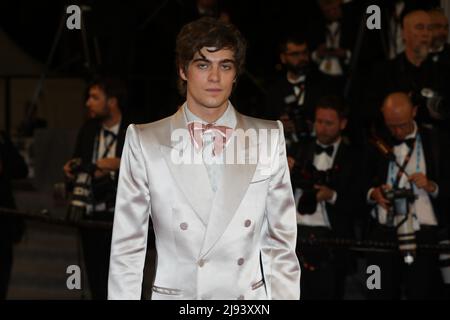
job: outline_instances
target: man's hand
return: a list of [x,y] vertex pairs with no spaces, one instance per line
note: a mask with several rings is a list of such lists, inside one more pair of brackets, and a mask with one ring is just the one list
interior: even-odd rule
[[289,171],[293,171],[292,170],[294,167],[295,163],[295,159],[293,157],[289,156],[287,158]]
[[340,59],[345,59],[347,56],[347,50],[340,48],[336,48],[331,51],[331,55],[332,55]]
[[329,53],[329,49],[326,46],[326,44],[321,44],[316,50],[317,57],[320,59],[324,59]]
[[71,166],[74,161],[76,161],[76,159],[71,159],[64,165],[63,170],[66,177],[72,180],[73,179],[75,178],[71,170]]
[[391,186],[386,184],[380,187],[374,188],[370,195],[370,198],[386,210],[388,210],[391,204],[390,201],[385,198],[383,194],[382,189],[387,189],[387,190],[391,189]]
[[96,179],[104,176],[110,173],[111,172],[119,170],[120,166],[120,158],[104,158],[97,160],[96,164],[97,168],[97,169],[94,174]]
[[436,189],[437,187],[435,183],[427,178],[423,173],[415,173],[411,175],[410,174],[409,181],[410,181],[414,183],[417,187],[424,190],[429,193],[433,193]]
[[320,185],[315,185],[314,188],[318,190],[316,197],[317,202],[326,201],[331,201],[335,193],[335,191],[331,189],[326,186]]

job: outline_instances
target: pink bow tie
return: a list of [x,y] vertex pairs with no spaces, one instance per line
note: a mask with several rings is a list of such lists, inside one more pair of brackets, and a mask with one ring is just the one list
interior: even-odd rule
[[213,153],[214,156],[218,155],[222,152],[224,148],[226,143],[231,136],[233,129],[229,127],[225,126],[219,126],[212,124],[205,124],[195,121],[188,124],[188,128],[193,142],[197,149],[203,149],[203,134],[208,131],[213,133],[214,144]]

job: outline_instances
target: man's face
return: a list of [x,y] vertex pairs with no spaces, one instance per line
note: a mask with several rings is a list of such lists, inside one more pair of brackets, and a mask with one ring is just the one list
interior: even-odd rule
[[414,125],[413,123],[416,111],[416,108],[409,108],[405,109],[403,108],[394,112],[395,111],[386,110],[382,112],[384,117],[385,123],[391,134],[394,138],[400,141],[404,140],[408,135],[412,133],[414,129]]
[[431,21],[428,14],[424,12],[415,12],[406,17],[405,18],[405,23],[403,33],[404,40],[405,42],[405,46],[410,49],[418,55],[422,57],[426,57],[429,51],[431,44]]
[[232,91],[234,82],[236,77],[236,69],[234,55],[234,51],[227,49],[223,49],[213,52],[214,48],[201,48],[201,54],[197,52],[188,66],[186,72],[181,68],[179,71],[181,78],[187,82],[187,99],[190,103],[191,107],[204,108],[218,108],[223,107],[227,103]]
[[332,109],[324,108],[317,108],[315,116],[315,121],[314,125],[317,139],[321,144],[328,145],[334,143],[341,136],[341,132],[345,129],[347,123],[347,119],[341,119],[336,111]]
[[305,69],[309,64],[309,51],[306,43],[302,44],[288,43],[286,52],[281,53],[280,57],[281,61],[286,67],[289,71],[299,75],[303,73]]
[[103,119],[109,117],[109,110],[107,104],[108,100],[103,90],[97,86],[94,86],[89,89],[88,98],[86,102],[86,106],[88,109],[90,118],[94,118]]
[[447,17],[444,15],[439,13],[435,13],[431,15],[432,40],[432,44],[434,48],[438,48],[445,44],[447,42],[449,25]]
[[217,5],[217,0],[197,0],[197,4],[199,7],[206,8],[215,8],[213,7]]
[[339,21],[342,17],[342,13],[341,0],[335,0],[333,1],[319,1],[319,5],[322,12],[324,16],[327,21],[332,22]]

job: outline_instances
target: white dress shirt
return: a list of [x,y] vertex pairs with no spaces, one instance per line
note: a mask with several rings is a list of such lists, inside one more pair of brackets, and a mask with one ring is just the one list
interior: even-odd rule
[[[310,215],[302,215],[297,211],[297,222],[299,225],[312,226],[320,226],[324,227],[331,228],[326,209],[326,205],[325,201],[317,202],[317,205],[315,213]],[[336,155],[341,142],[341,138],[333,144],[334,149],[331,157],[323,151],[320,155],[314,154],[313,164],[317,170],[321,170],[324,171],[332,168],[334,161]],[[294,196],[297,204],[302,194],[302,190],[298,187],[295,191]],[[338,193],[334,192],[334,197],[328,202],[333,205],[337,199],[337,194]],[[317,141],[316,143],[323,147],[327,147]]]
[[[223,152],[219,155],[213,155],[214,141],[214,133],[210,131],[206,131],[203,135],[203,150],[202,148],[203,163],[206,168],[213,192],[216,192],[223,174],[223,165],[225,152]],[[219,119],[215,123],[215,125],[222,126],[226,126],[234,129],[236,125],[236,115],[233,108],[231,107],[231,103],[229,103],[227,109]],[[204,124],[209,123],[198,117],[190,111],[186,103],[183,107],[186,118],[186,122],[189,123],[194,121],[203,123]]]
[[[419,230],[421,225],[437,225],[437,220],[429,196],[437,197],[439,192],[439,187],[430,195],[424,190],[411,185],[407,177],[403,174],[399,183],[399,188],[404,188],[409,189],[412,187],[417,198],[412,205],[412,211],[414,219],[414,226],[415,230]],[[417,137],[417,126],[414,122],[414,131],[404,139],[416,138],[416,143],[409,162],[405,169],[408,175],[420,172],[426,175],[427,173],[422,142],[420,137],[420,133]],[[409,149],[405,142],[394,147],[393,151],[399,164],[403,164],[404,160],[408,153]],[[376,219],[378,210],[378,222],[381,224],[386,224],[386,210],[378,205],[371,212],[372,216]],[[398,168],[394,163],[390,162],[388,175],[386,183],[392,186],[396,178],[398,172]],[[369,189],[368,198],[369,203],[373,203],[369,196],[374,189]]]
[[[119,132],[121,121],[119,121],[115,126],[109,127],[103,126],[101,130],[100,130],[98,150],[97,157],[98,158],[93,160],[95,161],[101,158],[114,158],[116,157],[116,153],[117,139]],[[104,133],[105,130],[112,132],[116,137],[116,139],[109,149],[108,154],[104,157],[103,156],[103,155],[107,147],[110,143],[112,140],[114,138],[110,135],[105,136]]]
[[[334,76],[338,76],[343,75],[343,69],[339,60],[339,58],[331,56],[325,57],[321,60],[317,55],[317,51],[312,52],[312,60],[319,64],[319,70],[324,73],[330,75]],[[339,48],[340,39],[341,35],[341,24],[335,21],[327,25],[326,47],[335,49]],[[344,63],[347,64],[350,62],[351,54],[350,50],[346,50],[346,57]]]

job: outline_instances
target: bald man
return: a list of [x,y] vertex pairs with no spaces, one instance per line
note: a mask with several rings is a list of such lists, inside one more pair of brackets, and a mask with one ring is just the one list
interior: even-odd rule
[[444,12],[440,9],[433,9],[428,12],[430,16],[431,22],[432,38],[432,42],[430,50],[431,58],[433,62],[437,62],[443,64],[446,68],[450,67],[450,45],[447,43],[449,30],[449,26],[448,19]]
[[418,106],[416,121],[420,124],[426,124],[430,126],[447,126],[447,119],[450,108],[447,96],[449,91],[450,75],[450,70],[439,65],[427,58],[431,46],[432,36],[430,15],[425,11],[417,10],[409,13],[404,17],[402,34],[405,47],[405,51],[397,56],[396,58],[375,67],[368,90],[366,103],[369,108],[368,112],[369,122],[374,121],[382,122],[382,116],[378,109],[386,95],[393,92],[400,91],[413,94],[415,102]]
[[[414,119],[417,113],[417,109],[406,94],[398,92],[386,96],[381,109],[384,121],[388,133],[386,139],[398,164],[406,169],[402,172],[397,165],[375,149],[369,151],[367,170],[367,200],[370,207],[371,226],[368,238],[375,241],[397,242],[396,223],[389,223],[389,210],[394,202],[387,199],[383,190],[402,189],[411,189],[417,198],[408,204],[405,199],[395,201],[395,209],[404,206],[411,209],[413,226],[418,244],[434,244],[438,242],[438,235],[445,226],[443,214],[439,206],[442,200],[448,197],[448,180],[444,179],[444,172],[440,169],[439,152],[439,146],[431,130],[419,127]],[[397,299],[403,296],[409,299],[423,299],[437,297],[440,285],[437,254],[419,251],[416,255],[413,263],[409,265],[402,260],[400,252],[386,253],[371,253],[367,255],[368,265],[378,265],[381,270],[381,290],[368,290],[368,297],[374,299]]]

